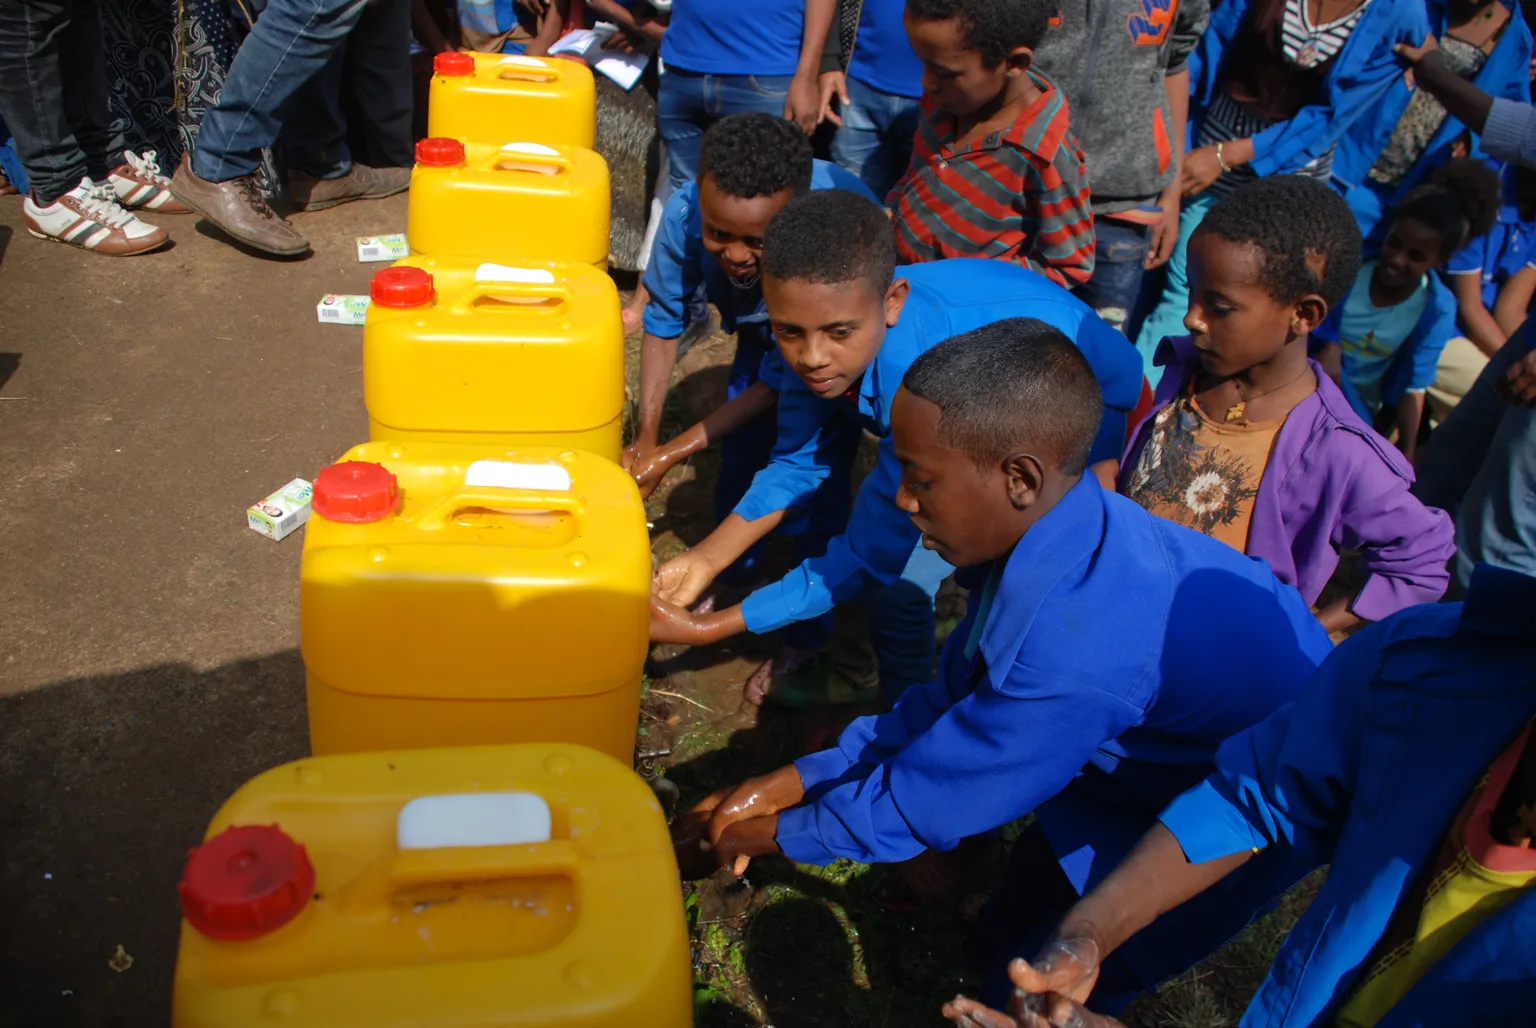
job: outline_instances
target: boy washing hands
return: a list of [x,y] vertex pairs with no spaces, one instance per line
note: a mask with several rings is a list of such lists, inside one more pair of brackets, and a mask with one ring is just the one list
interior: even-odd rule
[[[1018,317],[941,342],[912,363],[894,400],[891,433],[902,477],[896,500],[929,551],[970,572],[973,608],[945,645],[937,679],[909,690],[888,714],[854,720],[835,747],[710,797],[678,820],[673,834],[685,872],[715,861],[741,872],[752,857],[779,851],[801,863],[906,861],[927,849],[942,851],[1034,812],[1037,820],[1015,847],[1015,878],[1029,882],[1033,899],[1058,917],[1123,855],[1169,800],[1207,774],[1217,745],[1292,698],[1332,646],[1300,596],[1262,565],[1207,537],[1149,514],[1083,473],[1103,406],[1095,376],[1071,340],[1043,322]],[[1215,917],[1181,946],[1165,947],[1128,972],[1127,990],[1142,987],[1143,978],[1186,966],[1240,926]],[[1017,863],[1043,860],[1054,876],[1043,886]]]

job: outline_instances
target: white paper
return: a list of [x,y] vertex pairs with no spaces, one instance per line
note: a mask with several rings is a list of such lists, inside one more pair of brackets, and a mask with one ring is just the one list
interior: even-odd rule
[[627,52],[604,50],[603,46],[618,30],[617,26],[606,22],[599,22],[591,29],[575,30],[564,36],[549,48],[550,55],[568,53],[584,58],[597,71],[603,74],[627,91],[634,88],[650,59],[650,52]]

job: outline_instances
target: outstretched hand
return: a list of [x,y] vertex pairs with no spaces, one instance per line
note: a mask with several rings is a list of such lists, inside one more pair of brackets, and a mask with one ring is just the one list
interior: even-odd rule
[[943,1007],[943,1016],[964,1028],[1124,1028],[1116,1019],[1092,1013],[1083,1006],[1096,983],[1099,971],[1099,945],[1089,937],[1052,940],[1031,963],[1018,958],[1009,965],[1008,974],[1016,988],[1006,1013],[995,1011],[973,1000],[959,996]]
[[734,824],[755,818],[769,817],[798,804],[804,797],[803,783],[795,765],[789,764],[769,774],[750,779],[734,789],[713,804],[707,830],[707,843],[710,848],[719,845],[728,828]]

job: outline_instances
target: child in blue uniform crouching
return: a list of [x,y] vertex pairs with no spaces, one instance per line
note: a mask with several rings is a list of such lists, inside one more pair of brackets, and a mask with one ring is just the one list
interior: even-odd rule
[[[1280,583],[1266,565],[1105,490],[1085,468],[1103,407],[1098,384],[1083,354],[1060,332],[1036,319],[1000,321],[941,343],[913,361],[894,400],[891,431],[902,477],[896,499],[929,550],[971,573],[973,609],[945,645],[936,681],[908,690],[889,714],[854,720],[835,747],[713,796],[685,815],[674,829],[681,860],[696,863],[701,847],[738,872],[752,856],[778,852],[805,863],[904,861],[928,849],[942,851],[1034,812],[1037,820],[1015,847],[1015,859],[1035,862],[1044,847],[1056,878],[1044,882],[1030,863],[1031,921],[1042,932],[1122,857],[1168,801],[1209,773],[1219,743],[1291,700],[1332,646],[1298,592]],[[1239,928],[1251,909],[1208,918],[1172,945],[1121,951],[1127,993],[1191,962]],[[981,962],[1004,960],[1031,925],[1008,917],[985,936]]]

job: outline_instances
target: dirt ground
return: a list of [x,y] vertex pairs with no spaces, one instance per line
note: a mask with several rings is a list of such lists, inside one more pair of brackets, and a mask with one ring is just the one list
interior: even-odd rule
[[[239,251],[186,217],[165,219],[176,246],[156,255],[116,261],[27,237],[15,196],[0,200],[0,604],[0,1026],[146,1026],[167,1024],[179,918],[175,886],[185,857],[224,798],[254,774],[307,752],[297,613],[300,535],[276,544],[246,529],[243,508],[295,477],[309,477],[367,435],[361,392],[361,329],[318,324],[314,306],[325,292],[365,293],[374,266],[357,263],[352,238],[404,229],[405,197],[294,217],[316,248],[305,261],[270,261]],[[820,870],[761,860],[744,887],[714,880],[687,890],[701,1025],[935,1025],[941,1000],[970,985],[959,945],[996,868],[983,868],[950,903],[911,918],[878,909],[882,870],[846,864]],[[649,670],[640,746],[689,799],[822,746],[854,711],[794,716],[743,704],[740,687],[773,643],[752,639],[701,652],[658,648]],[[1137,1024],[1211,1028],[1232,1023],[1284,929],[1262,925],[1256,936],[1148,1004]],[[673,475],[648,505],[661,558],[708,532],[716,458],[707,452]],[[719,401],[731,341],[715,336],[683,359],[667,419],[678,427]],[[124,971],[109,966],[119,945],[133,960]]]

